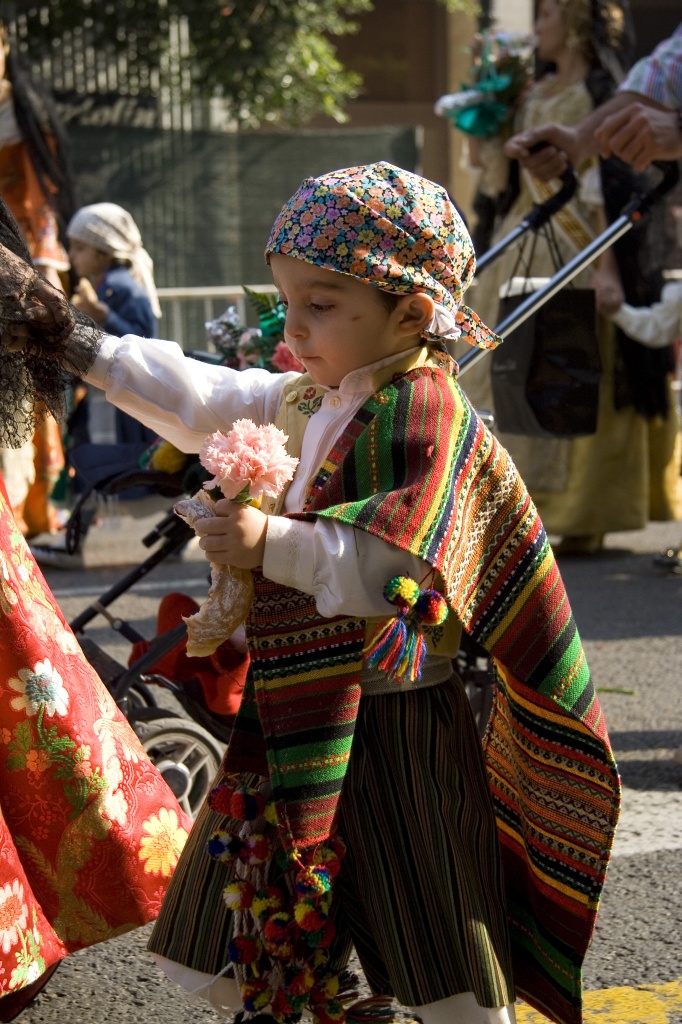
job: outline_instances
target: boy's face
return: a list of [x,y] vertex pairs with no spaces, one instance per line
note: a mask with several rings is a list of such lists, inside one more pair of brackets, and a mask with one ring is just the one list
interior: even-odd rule
[[419,331],[406,329],[406,319],[402,311],[411,299],[407,295],[390,311],[375,288],[335,271],[318,267],[296,258],[279,254],[271,254],[270,261],[274,282],[287,309],[285,339],[293,353],[301,362],[315,382],[326,387],[337,387],[345,376],[354,370],[419,344]]

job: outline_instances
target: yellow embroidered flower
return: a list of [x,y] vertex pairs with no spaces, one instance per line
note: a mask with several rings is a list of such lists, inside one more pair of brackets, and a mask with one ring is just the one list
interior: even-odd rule
[[154,815],[143,823],[143,830],[149,834],[142,837],[139,855],[141,860],[145,861],[145,871],[154,874],[161,874],[165,877],[169,876],[176,865],[180,854],[187,839],[187,831],[179,825],[176,811],[161,808],[158,815]]
[[17,878],[11,884],[7,883],[0,890],[0,941],[5,954],[19,941],[19,931],[26,929],[28,918],[28,908],[24,900],[24,888]]

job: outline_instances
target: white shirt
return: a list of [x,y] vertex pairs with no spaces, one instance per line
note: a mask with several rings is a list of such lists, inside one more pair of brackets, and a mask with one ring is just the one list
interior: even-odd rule
[[[274,422],[285,385],[298,375],[294,373],[276,374],[257,369],[239,371],[207,364],[186,357],[178,344],[126,335],[122,339],[107,335],[86,380],[106,391],[107,400],[129,413],[184,452],[198,452],[207,435],[217,430],[226,431],[238,418],[249,418],[257,424]],[[393,612],[383,595],[384,584],[395,575],[408,575],[420,582],[430,575],[430,567],[421,560],[365,532],[331,520],[318,519],[314,523],[300,522],[283,517],[270,517],[266,539],[263,572],[270,579],[314,596],[319,613],[328,618],[343,614],[362,618],[385,617]],[[284,512],[301,511],[308,484],[346,426],[373,392],[372,374],[411,353],[402,352],[349,373],[336,389],[328,389],[317,412],[310,417],[303,440],[300,462],[286,497]]]
[[682,281],[675,281],[665,284],[661,294],[661,300],[650,307],[633,307],[625,302],[611,318],[628,336],[650,348],[663,348],[682,336]]

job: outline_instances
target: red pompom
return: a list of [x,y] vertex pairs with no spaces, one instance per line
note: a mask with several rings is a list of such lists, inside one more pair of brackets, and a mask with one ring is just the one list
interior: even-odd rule
[[431,589],[421,592],[415,606],[415,611],[421,622],[425,625],[433,626],[442,624],[447,617],[449,609],[445,598],[437,590]]
[[315,981],[314,973],[308,965],[304,964],[296,968],[285,971],[285,985],[287,992],[294,996],[300,996],[306,994],[312,989]]
[[292,1004],[287,994],[283,989],[279,989],[272,1000],[271,1007],[272,1013],[279,1024],[289,1024],[300,1019],[300,1015]]
[[316,932],[323,928],[328,918],[327,914],[320,910],[316,904],[309,897],[298,901],[294,909],[294,915],[296,922],[303,931],[308,932]]
[[264,917],[271,914],[276,911],[281,910],[284,904],[284,897],[280,890],[272,885],[255,893],[251,905],[252,912],[257,917]]
[[344,1024],[346,1017],[344,1009],[341,1003],[336,1000],[331,1000],[323,1005],[316,1005],[311,1008],[315,1024]]
[[248,865],[256,865],[264,863],[268,860],[272,852],[272,843],[266,836],[259,834],[254,834],[246,838],[243,843],[242,847],[238,854],[239,860]]
[[283,943],[288,939],[289,931],[292,921],[291,916],[282,910],[273,914],[265,924],[263,928],[264,937],[272,944]]
[[228,945],[228,958],[232,963],[245,964],[250,964],[257,960],[260,955],[262,949],[260,940],[256,936],[248,935],[235,935]]
[[251,908],[256,892],[255,887],[245,879],[233,881],[226,886],[223,891],[223,898],[226,905],[231,911],[243,911]]
[[251,821],[263,816],[266,802],[264,797],[258,790],[251,788],[242,788],[233,790],[230,806],[230,814],[236,819],[242,821]]
[[256,1013],[263,1009],[271,1002],[272,996],[272,992],[267,982],[263,979],[255,979],[244,983],[240,989],[243,1007],[249,1013]]
[[219,814],[227,816],[231,814],[231,802],[234,791],[234,787],[224,784],[222,784],[212,789],[209,798],[209,804],[212,810]]
[[319,858],[325,867],[330,879],[335,879],[341,868],[341,862],[340,858],[335,851],[328,847],[323,847],[320,851]]
[[312,931],[308,933],[307,940],[308,945],[314,948],[324,949],[330,946],[336,931],[335,926],[331,920],[326,920],[322,928],[317,931]]

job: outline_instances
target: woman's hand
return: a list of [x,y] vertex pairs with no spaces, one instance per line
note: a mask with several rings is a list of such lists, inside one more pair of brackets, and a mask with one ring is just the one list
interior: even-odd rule
[[[546,181],[559,177],[566,169],[568,165],[579,166],[582,161],[579,136],[576,129],[551,123],[541,127],[525,131],[511,137],[505,145],[504,150],[509,159],[516,159],[533,176],[542,181]],[[534,150],[541,143],[545,144],[543,148]]]
[[90,281],[86,278],[81,278],[75,290],[71,300],[73,305],[84,313],[101,326],[104,324],[109,313],[109,306],[105,303],[100,301],[94,288]]
[[29,339],[31,343],[46,341],[58,344],[66,340],[75,325],[75,320],[64,293],[51,285],[20,257],[0,243],[0,337],[9,348],[19,348]]
[[614,155],[632,165],[635,171],[642,172],[655,160],[675,160],[682,156],[682,134],[679,127],[679,111],[658,108],[645,103],[633,102],[627,107],[613,114],[604,120],[594,133],[602,157]]
[[262,565],[264,556],[268,517],[256,508],[227,499],[221,499],[216,502],[215,517],[198,520],[194,528],[201,539],[199,543],[209,561],[216,564],[226,564],[245,569],[252,569]]

